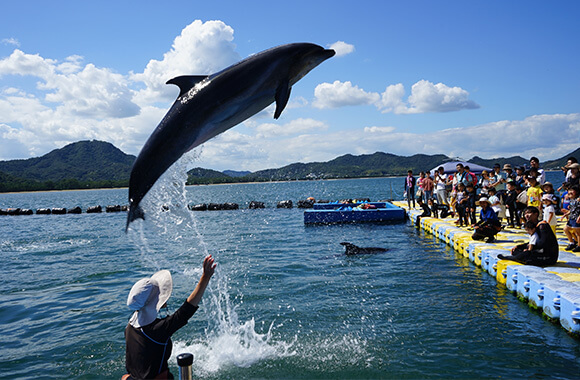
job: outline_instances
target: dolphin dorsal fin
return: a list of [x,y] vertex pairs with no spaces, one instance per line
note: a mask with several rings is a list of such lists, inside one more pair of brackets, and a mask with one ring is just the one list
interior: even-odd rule
[[179,96],[181,96],[189,91],[193,87],[198,83],[204,80],[209,77],[206,75],[194,75],[190,76],[184,75],[186,76],[180,76],[173,78],[166,82],[166,84],[172,84],[176,85],[180,88],[180,92]]
[[281,83],[276,90],[275,97],[276,107],[274,115],[274,119],[278,119],[288,102],[290,95],[291,88],[289,82],[286,80]]

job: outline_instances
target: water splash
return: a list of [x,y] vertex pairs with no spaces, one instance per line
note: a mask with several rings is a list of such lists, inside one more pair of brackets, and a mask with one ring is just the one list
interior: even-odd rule
[[[159,269],[168,269],[172,272],[182,274],[196,283],[201,275],[201,261],[209,252],[194,215],[188,208],[187,192],[185,185],[187,178],[187,169],[196,159],[198,155],[194,152],[183,157],[165,173],[142,201],[142,206],[145,211],[146,221],[134,221],[131,226],[131,237],[140,250],[142,259],[146,265]],[[195,337],[190,341],[175,341],[173,353],[170,363],[175,363],[175,358],[179,353],[189,352],[194,354],[194,372],[199,373],[214,373],[229,366],[246,368],[267,359],[287,357],[296,354],[292,349],[294,342],[275,341],[273,334],[275,327],[273,321],[264,333],[257,332],[254,317],[242,323],[239,319],[229,293],[227,265],[220,265],[204,295],[204,310],[209,322],[203,337]],[[212,253],[218,262],[219,251]]]

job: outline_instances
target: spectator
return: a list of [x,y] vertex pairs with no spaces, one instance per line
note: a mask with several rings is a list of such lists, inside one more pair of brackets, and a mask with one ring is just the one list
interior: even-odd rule
[[543,221],[539,222],[539,210],[534,207],[527,207],[524,211],[525,219],[529,222],[536,224],[536,231],[533,232],[538,234],[538,238],[531,251],[525,249],[530,247],[525,243],[512,248],[512,255],[508,256],[498,255],[498,258],[512,260],[528,265],[533,265],[543,267],[556,264],[558,259],[559,248],[557,239],[549,225]]
[[465,165],[464,167],[465,171],[467,174],[468,181],[474,185],[474,189],[477,184],[478,179],[477,178],[476,174],[472,172],[471,171],[469,166]]
[[482,196],[486,196],[487,198],[489,188],[491,184],[489,173],[485,170],[483,170],[481,174],[481,178],[479,181],[478,186],[480,189],[480,195]]
[[504,192],[505,194],[506,188],[506,182],[507,178],[506,174],[501,172],[500,167],[500,165],[496,163],[493,167],[493,173],[491,173],[491,176],[490,181],[492,182],[490,186],[495,188],[499,197],[501,197]]
[[557,216],[558,215],[562,215],[560,203],[560,199],[559,197],[555,195],[555,192],[553,186],[551,182],[546,181],[541,187],[543,191],[541,196],[548,194],[552,196],[552,203],[554,206],[554,210]]
[[564,232],[568,239],[569,245],[564,249],[575,252],[580,252],[580,247],[578,244],[580,241],[580,201],[577,199],[580,194],[580,189],[578,186],[574,186],[568,189],[568,196],[570,201],[569,205],[569,209],[564,212],[564,216],[561,218],[568,218],[568,221],[564,228]]
[[411,200],[413,204],[413,208],[415,208],[415,188],[416,180],[413,174],[412,170],[408,170],[408,174],[406,178],[405,177],[404,189],[408,204],[409,209],[411,209]]
[[513,228],[521,225],[520,220],[518,214],[517,206],[516,202],[518,193],[516,190],[516,182],[512,179],[508,179],[506,184],[507,188],[506,202],[505,203],[509,214],[508,219],[508,225]]
[[580,186],[580,164],[576,163],[574,163],[569,166],[569,174],[567,177],[567,181],[568,187],[576,186]]
[[467,185],[466,190],[467,195],[466,210],[466,217],[469,216],[470,222],[473,225],[477,224],[476,223],[476,193],[473,183],[472,185],[471,183]]
[[506,181],[510,179],[515,179],[515,175],[516,176],[511,165],[512,164],[504,164],[503,169],[503,170],[506,174]]
[[536,169],[538,174],[537,181],[540,185],[543,185],[545,181],[545,174],[544,170],[540,168],[539,158],[535,157],[531,157],[533,158],[530,158],[530,164],[531,168],[535,168]]
[[529,174],[526,178],[528,186],[527,192],[528,206],[534,207],[538,208],[541,207],[541,193],[542,191],[537,180],[537,177],[532,169]]
[[464,167],[463,164],[459,163],[456,166],[457,171],[454,177],[454,184],[456,185],[462,182],[465,187],[470,181],[468,177],[468,173],[466,172]]
[[516,168],[516,172],[515,181],[516,185],[520,187],[522,189],[526,186],[525,175],[525,169],[523,166],[519,166]]
[[489,196],[488,200],[492,209],[493,209],[497,216],[499,221],[501,222],[502,218],[506,217],[505,216],[505,208],[500,199],[497,195],[497,190],[493,187],[489,189]]
[[[526,209],[528,200],[527,197],[527,191],[523,188],[519,186],[516,185],[516,190],[517,194],[516,201],[516,207],[518,220],[521,222],[524,218],[523,217],[523,211]],[[521,224],[518,224],[516,227],[521,228]]]
[[475,231],[472,236],[472,240],[482,240],[486,239],[490,243],[495,241],[495,237],[501,229],[501,224],[497,218],[497,216],[493,210],[490,206],[489,201],[486,197],[482,197],[479,201],[481,207],[480,216],[480,220],[474,228]]
[[443,167],[439,167],[435,173],[435,181],[436,187],[437,201],[439,205],[448,205],[447,183],[447,179]]
[[555,235],[556,231],[557,219],[553,202],[554,198],[553,194],[542,194],[543,212],[543,220],[549,224]]
[[425,178],[425,174],[424,172],[420,172],[419,177],[417,180],[417,190],[416,195],[415,193],[416,198],[424,198],[424,193],[423,182]]
[[468,196],[465,185],[460,181],[457,186],[456,201],[456,205],[455,207],[459,216],[459,219],[455,223],[462,227],[465,221],[465,225],[468,225],[466,213],[468,198]]
[[430,176],[429,172],[425,173],[425,177],[422,182],[423,191],[424,195],[424,202],[427,203],[429,199],[432,199],[433,197],[434,183]]

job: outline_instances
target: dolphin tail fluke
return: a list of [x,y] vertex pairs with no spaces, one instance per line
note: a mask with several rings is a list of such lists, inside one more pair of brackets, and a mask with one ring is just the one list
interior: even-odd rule
[[128,214],[126,227],[125,232],[127,232],[129,227],[130,223],[137,219],[145,219],[144,211],[143,210],[140,206],[140,205],[135,206],[131,205]]

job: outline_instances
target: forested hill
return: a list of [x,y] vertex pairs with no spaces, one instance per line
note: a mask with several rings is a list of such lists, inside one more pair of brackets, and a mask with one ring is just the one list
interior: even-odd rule
[[52,151],[41,157],[22,160],[0,161],[0,191],[56,190],[78,188],[113,187],[127,186],[131,169],[136,157],[132,155],[127,155],[110,143],[99,141],[80,141]]
[[[51,152],[41,157],[22,160],[0,161],[0,192],[16,191],[54,190],[120,187],[128,186],[131,169],[136,157],[124,153],[110,143],[92,140],[76,142]],[[229,171],[221,172],[209,169],[197,168],[190,170],[188,178],[188,184],[230,183],[235,182],[301,180],[316,179],[373,177],[406,175],[407,170],[411,169],[415,172],[430,170],[442,163],[452,159],[442,154],[431,155],[419,154],[411,156],[401,156],[380,152],[357,156],[349,154],[344,155],[327,162],[295,163],[279,168],[258,171],[253,173]],[[525,165],[529,164],[529,159],[516,156],[507,158],[485,159],[476,156],[467,161],[489,167],[496,163],[500,164]],[[540,163],[544,169],[557,169],[566,164],[566,159],[571,156],[580,158],[580,147],[574,151],[558,159]]]

